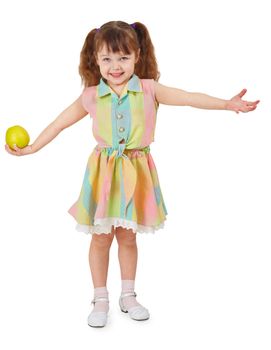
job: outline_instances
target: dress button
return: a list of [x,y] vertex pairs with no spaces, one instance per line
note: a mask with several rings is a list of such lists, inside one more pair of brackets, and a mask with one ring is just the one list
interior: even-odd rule
[[118,103],[119,106],[122,102],[122,100],[119,100]]
[[122,132],[126,129],[124,127],[120,127],[119,130],[121,132]]
[[117,119],[119,119],[123,118],[123,115],[122,114],[118,114],[117,117]]

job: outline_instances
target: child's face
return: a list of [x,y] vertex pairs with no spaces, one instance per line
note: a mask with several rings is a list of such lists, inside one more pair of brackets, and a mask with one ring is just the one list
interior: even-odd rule
[[[103,78],[106,79],[109,84],[113,86],[121,86],[127,82],[133,74],[135,65],[138,59],[134,52],[128,55],[124,54],[121,52],[116,53],[108,52],[107,48],[104,46],[97,54],[97,63],[99,66],[100,72]],[[139,54],[140,48],[138,51],[138,56]]]

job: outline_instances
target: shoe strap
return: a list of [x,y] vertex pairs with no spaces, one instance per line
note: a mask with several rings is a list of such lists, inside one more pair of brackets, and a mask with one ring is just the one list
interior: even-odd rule
[[105,297],[100,297],[96,296],[98,297],[94,297],[94,299],[90,302],[94,304],[98,301],[105,301],[109,303],[109,299]]
[[137,296],[136,292],[125,292],[127,293],[122,293],[121,295],[121,299],[122,298],[129,296],[135,296],[136,297]]

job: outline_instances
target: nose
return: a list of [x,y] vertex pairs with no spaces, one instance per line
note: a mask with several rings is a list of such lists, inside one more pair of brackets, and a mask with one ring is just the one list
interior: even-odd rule
[[113,61],[112,66],[112,67],[114,70],[118,70],[120,67],[120,65],[118,61],[114,62],[116,61]]

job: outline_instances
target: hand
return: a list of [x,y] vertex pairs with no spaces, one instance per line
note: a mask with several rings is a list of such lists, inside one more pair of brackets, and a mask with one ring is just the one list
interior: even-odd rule
[[11,154],[13,155],[20,156],[29,154],[34,153],[32,149],[32,146],[30,145],[23,148],[20,148],[15,145],[13,145],[14,150],[12,149],[6,144],[5,147],[6,151]]
[[235,111],[238,115],[239,111],[243,112],[247,112],[252,111],[256,109],[257,105],[260,101],[261,100],[258,100],[254,102],[245,101],[241,99],[247,91],[247,89],[243,89],[241,92],[228,101],[227,100],[226,110],[230,110]]

